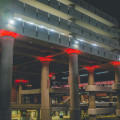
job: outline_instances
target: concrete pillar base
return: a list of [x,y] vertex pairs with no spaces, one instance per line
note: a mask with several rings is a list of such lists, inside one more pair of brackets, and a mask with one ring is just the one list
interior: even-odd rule
[[116,116],[120,117],[120,109],[116,109]]
[[90,120],[96,120],[96,116],[91,116],[90,114],[89,119]]
[[70,120],[80,120],[80,110],[70,110]]
[[50,109],[41,109],[41,120],[51,120],[50,111]]

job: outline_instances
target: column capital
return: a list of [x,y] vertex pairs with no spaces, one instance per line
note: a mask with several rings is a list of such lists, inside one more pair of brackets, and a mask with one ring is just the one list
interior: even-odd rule
[[20,79],[16,79],[14,82],[18,84],[24,84],[29,82],[29,80]]
[[89,71],[87,72],[95,72],[93,71],[99,67],[98,65],[93,65],[95,66],[87,66],[83,68],[85,68]]
[[118,61],[114,61],[110,63],[116,68],[119,68],[120,66],[120,62]]
[[72,54],[79,54],[83,52],[75,49],[67,48],[69,49],[66,49],[63,51],[69,55]]
[[10,31],[4,30],[0,30],[1,38],[8,36],[6,37],[11,37],[16,38],[17,34],[17,33]]
[[40,60],[41,63],[48,63],[54,60],[50,57],[37,57],[37,60]]

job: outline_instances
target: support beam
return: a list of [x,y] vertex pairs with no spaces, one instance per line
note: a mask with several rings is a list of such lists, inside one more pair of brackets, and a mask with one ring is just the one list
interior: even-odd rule
[[[6,35],[4,32],[3,37],[1,33],[2,38],[1,40],[2,44],[1,57],[0,72],[0,120],[11,120],[11,108],[10,110],[11,102],[11,96],[12,80],[12,75],[13,59],[13,52],[14,42],[14,38],[12,35],[11,37],[12,33],[13,32],[5,32],[7,33]],[[10,33],[10,35],[8,34]]]
[[70,87],[70,120],[80,120],[80,102],[79,93],[78,78],[78,54],[74,53],[70,53],[72,54],[69,54],[69,73]]
[[[89,107],[88,111],[92,109],[96,109],[95,98],[95,92],[89,92]],[[88,81],[88,85],[95,85],[94,80],[94,70],[93,69],[89,69],[88,72],[89,72]],[[91,113],[89,116],[89,120],[96,120],[96,116],[95,115],[91,115]]]
[[22,102],[21,103],[22,97],[22,93],[21,95],[22,88],[22,84],[20,82],[19,87],[19,92],[18,103],[21,104]]
[[[118,118],[119,120],[120,118],[120,88],[118,87],[116,88],[117,96],[117,102],[116,115]],[[120,83],[120,65],[116,65],[115,68],[115,85],[118,85],[119,87]]]
[[44,120],[51,120],[50,113],[50,105],[49,98],[50,100],[49,95],[49,88],[48,84],[49,76],[49,62],[42,62],[41,78],[41,119]]
[[113,102],[113,94],[111,93],[109,93],[109,102]]

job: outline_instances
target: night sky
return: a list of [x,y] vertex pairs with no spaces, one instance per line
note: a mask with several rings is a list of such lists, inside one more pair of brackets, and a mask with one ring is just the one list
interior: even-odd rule
[[120,24],[120,0],[83,0],[85,1],[96,7],[106,13],[118,19]]

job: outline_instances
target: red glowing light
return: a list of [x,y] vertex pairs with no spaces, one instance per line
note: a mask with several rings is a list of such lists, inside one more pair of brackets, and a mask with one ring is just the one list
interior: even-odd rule
[[74,53],[78,54],[82,53],[82,52],[78,50],[72,49],[69,48],[69,49],[64,50],[64,52],[68,53],[66,54],[70,54]]
[[85,68],[89,71],[93,71],[100,66],[96,65],[93,65],[95,66],[87,66],[83,68]]
[[115,66],[120,65],[120,62],[116,61],[112,61],[114,62],[110,62]]
[[6,36],[10,36],[14,38],[16,38],[17,34],[17,33],[5,30],[1,30],[1,37]]
[[50,73],[49,76],[49,78],[53,78],[51,77],[56,73]]
[[29,80],[19,79],[15,80],[15,83],[24,83],[24,84],[29,82]]
[[45,57],[51,58],[54,56],[51,55],[49,55]]
[[36,58],[42,62],[49,62],[54,60],[50,58],[52,57],[38,57]]

